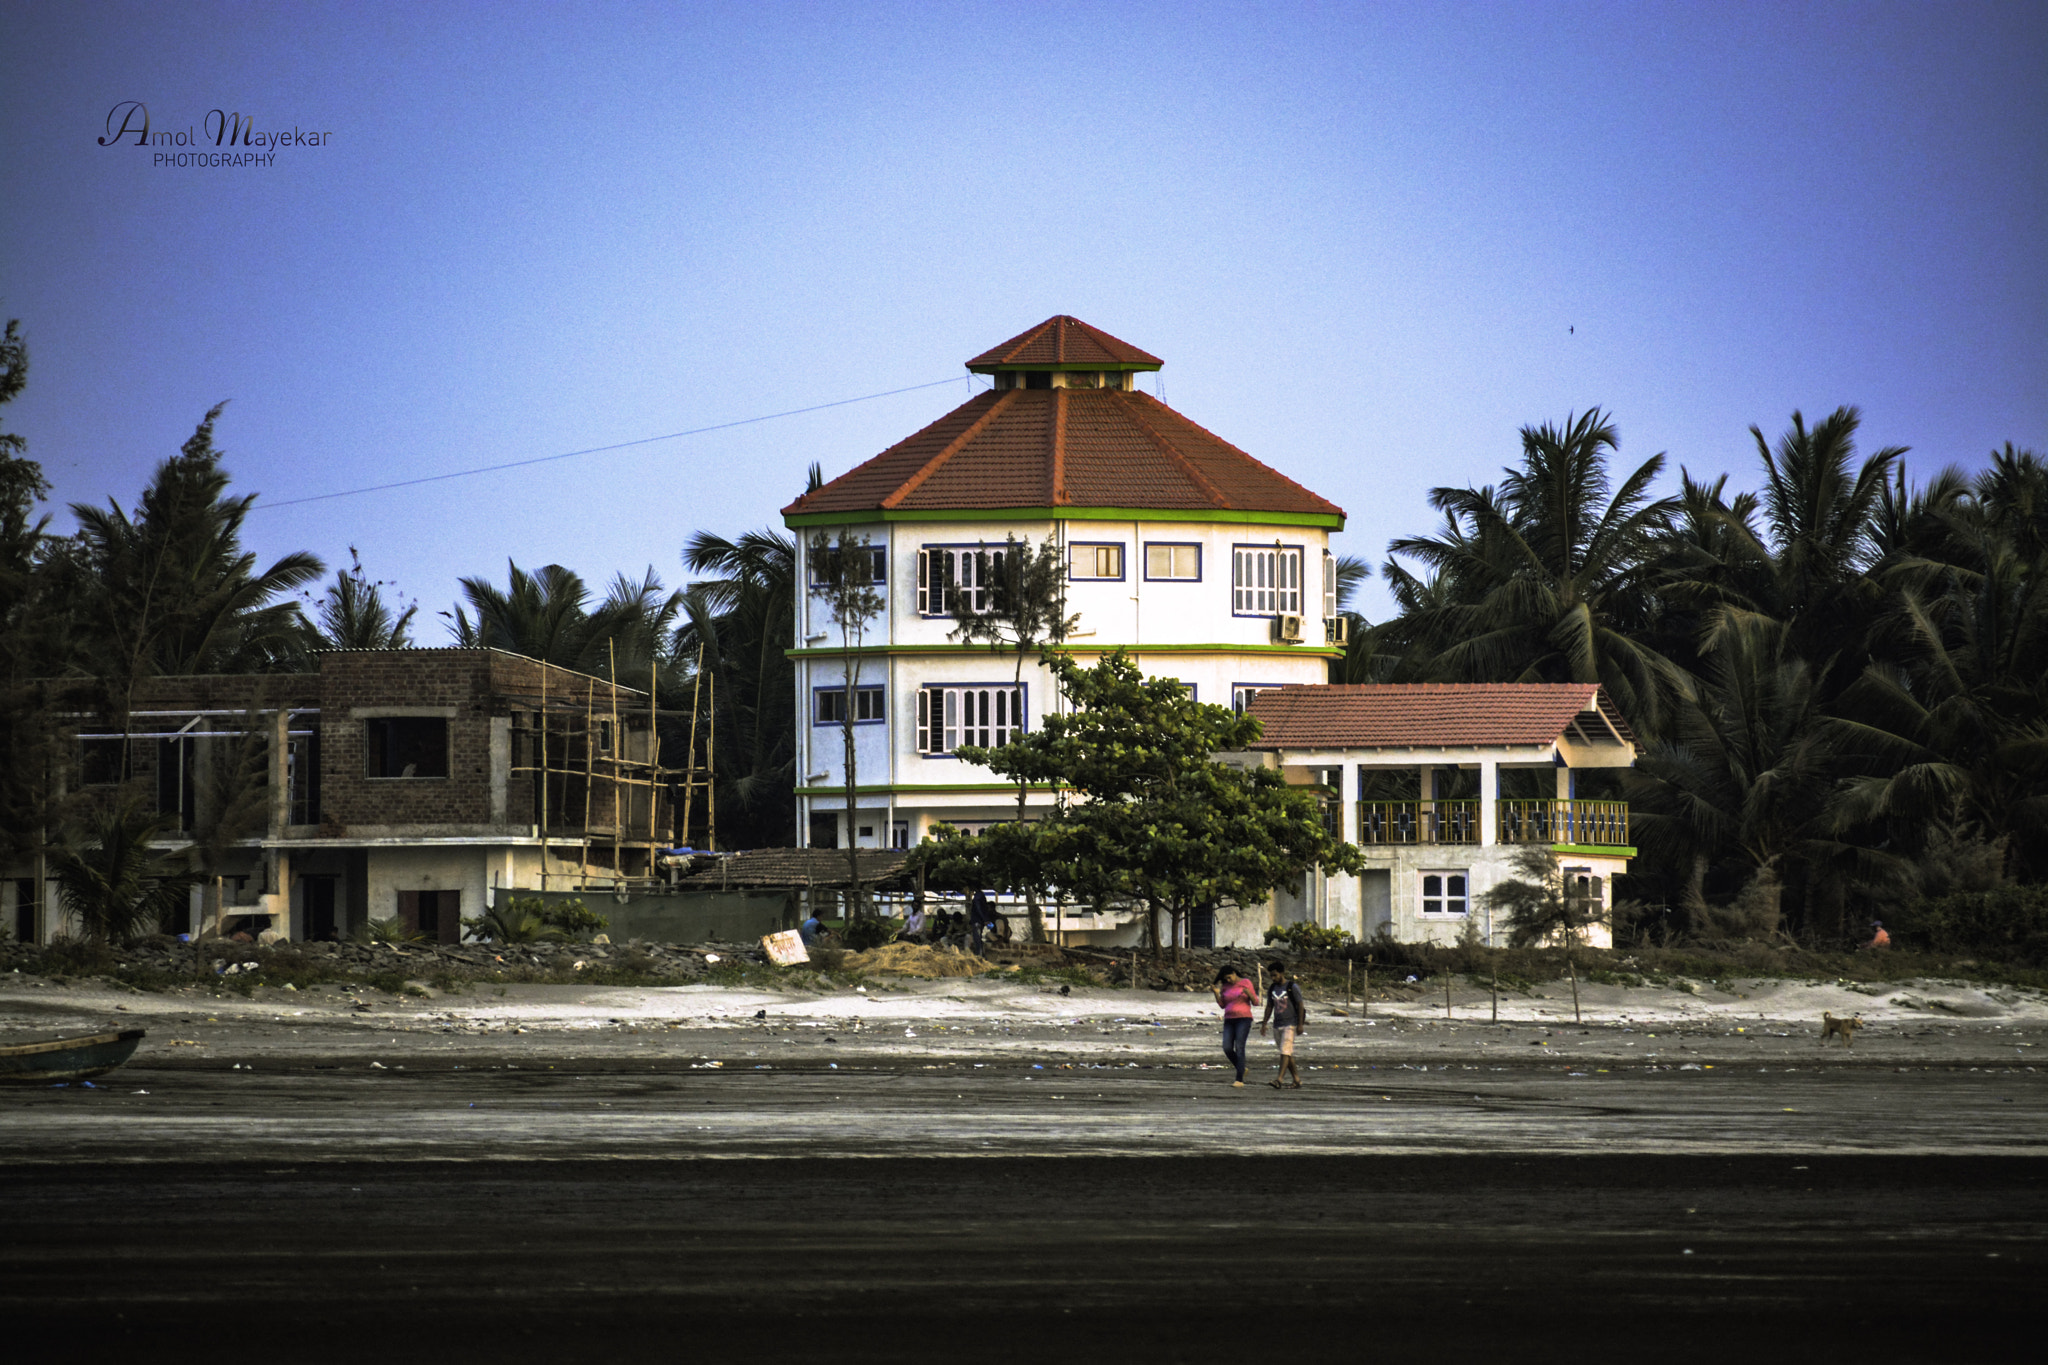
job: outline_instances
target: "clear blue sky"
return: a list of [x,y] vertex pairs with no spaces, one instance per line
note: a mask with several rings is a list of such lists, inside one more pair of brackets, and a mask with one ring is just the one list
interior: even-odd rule
[[[349,545],[422,605],[431,644],[461,576],[561,561],[595,583],[651,565],[675,584],[687,535],[773,524],[813,460],[837,474],[964,400],[963,359],[1053,313],[1073,313],[1165,358],[1164,398],[1186,414],[1348,509],[1341,549],[1379,561],[1391,536],[1429,530],[1428,487],[1490,481],[1517,452],[1517,427],[1601,404],[1617,417],[1627,461],[1654,455],[1754,484],[1750,427],[1860,404],[1866,445],[1910,444],[1913,471],[1980,463],[2004,440],[2048,450],[2048,8],[2038,3],[1169,5],[327,5],[5,3],[0,19],[0,316],[22,318],[33,352],[29,389],[4,415],[57,485],[52,505],[134,497],[211,403],[232,399],[217,434],[239,488],[277,501],[674,432],[956,376],[951,386],[531,469],[257,512],[250,539],[265,557],[300,547],[343,562]],[[116,104],[145,102],[155,131],[200,129],[215,107],[332,137],[250,170],[154,168],[149,149],[96,145]]]

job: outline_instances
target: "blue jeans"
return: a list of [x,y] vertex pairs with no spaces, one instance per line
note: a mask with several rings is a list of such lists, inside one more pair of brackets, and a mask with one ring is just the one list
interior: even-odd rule
[[1251,1028],[1250,1017],[1240,1018],[1226,1018],[1223,1023],[1223,1051],[1235,1068],[1237,1081],[1242,1081],[1245,1075],[1248,1041]]

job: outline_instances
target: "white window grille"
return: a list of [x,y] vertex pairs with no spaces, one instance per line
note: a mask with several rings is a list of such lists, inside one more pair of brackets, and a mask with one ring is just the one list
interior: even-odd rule
[[917,611],[924,616],[950,616],[957,604],[963,602],[972,610],[985,611],[991,604],[994,586],[1000,575],[1006,551],[978,546],[926,546],[919,550],[917,582]]
[[1326,621],[1335,619],[1338,614],[1337,558],[1326,550],[1322,557],[1323,579],[1323,617]]
[[1469,903],[1467,874],[1460,872],[1425,872],[1421,874],[1421,913],[1425,916],[1463,916],[1468,913]]
[[1238,546],[1233,548],[1233,613],[1239,615],[1258,615],[1301,614],[1303,598],[1302,553],[1300,548]]
[[1024,690],[1010,685],[977,685],[973,686],[921,688],[918,693],[917,737],[919,753],[930,755],[950,754],[963,744],[998,748],[1024,733]]

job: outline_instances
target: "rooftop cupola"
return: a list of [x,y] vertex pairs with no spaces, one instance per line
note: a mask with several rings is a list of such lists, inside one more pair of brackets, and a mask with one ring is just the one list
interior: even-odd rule
[[1060,314],[967,361],[965,366],[972,372],[990,375],[997,391],[1016,388],[1133,389],[1135,372],[1160,370],[1164,361],[1076,318]]

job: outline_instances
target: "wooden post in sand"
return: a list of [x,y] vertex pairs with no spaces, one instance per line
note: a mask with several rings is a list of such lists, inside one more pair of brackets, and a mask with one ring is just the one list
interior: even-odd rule
[[1452,1019],[1452,974],[1447,968],[1445,976],[1446,1016],[1447,1020]]
[[1347,1010],[1351,1007],[1353,991],[1353,963],[1347,958],[1347,977],[1346,1006]]
[[1366,964],[1361,973],[1361,988],[1360,999],[1361,1017],[1369,1017],[1370,1003],[1370,967],[1372,963],[1372,958],[1370,954],[1366,960]]

